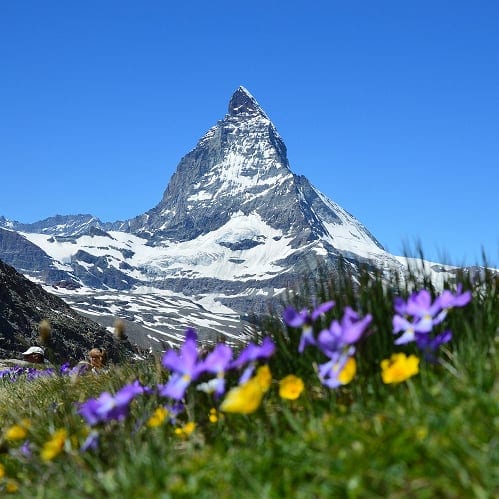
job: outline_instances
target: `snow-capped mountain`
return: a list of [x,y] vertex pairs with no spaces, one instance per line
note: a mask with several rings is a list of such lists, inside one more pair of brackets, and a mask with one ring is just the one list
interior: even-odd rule
[[[23,224],[0,218],[0,258],[32,278],[54,286],[55,292],[64,293],[66,300],[88,308],[79,298],[90,288],[100,295],[124,296],[136,298],[152,292],[172,294],[220,317],[262,309],[266,300],[296,282],[300,275],[313,273],[320,262],[333,269],[341,255],[354,272],[362,262],[381,268],[402,268],[400,261],[388,253],[360,222],[310,184],[305,177],[296,175],[290,170],[285,144],[270,119],[247,90],[240,86],[230,100],[227,114],[200,139],[195,148],[182,158],[159,203],[149,211],[129,220],[105,223],[90,215],[57,216],[32,224]],[[140,323],[146,313],[143,309],[133,320]],[[152,319],[146,326],[153,328]]]

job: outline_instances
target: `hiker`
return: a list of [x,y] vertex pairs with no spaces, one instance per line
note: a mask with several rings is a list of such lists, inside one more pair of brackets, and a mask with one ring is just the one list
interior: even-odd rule
[[106,362],[106,353],[104,349],[100,348],[92,348],[89,352],[88,356],[90,361],[90,365],[92,366],[92,370],[98,370],[103,368]]
[[22,353],[24,361],[34,364],[42,364],[46,363],[45,360],[45,350],[41,347],[36,346],[32,346]]
[[23,360],[17,359],[0,359],[0,369],[7,369],[13,367],[34,367],[43,369],[48,367],[52,367],[51,363],[45,358],[45,350],[41,347],[35,346],[31,346],[24,352],[22,352]]
[[75,368],[75,372],[78,374],[83,374],[87,372],[91,372],[96,373],[101,372],[105,372],[106,354],[105,350],[103,348],[93,347],[88,353],[88,360],[80,361]]

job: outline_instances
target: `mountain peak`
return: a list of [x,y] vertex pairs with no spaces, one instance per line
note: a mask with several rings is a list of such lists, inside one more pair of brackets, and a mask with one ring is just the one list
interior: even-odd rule
[[241,114],[261,114],[265,116],[265,114],[255,99],[248,90],[244,86],[240,86],[234,93],[231,98],[229,103],[228,110],[229,115],[234,116]]

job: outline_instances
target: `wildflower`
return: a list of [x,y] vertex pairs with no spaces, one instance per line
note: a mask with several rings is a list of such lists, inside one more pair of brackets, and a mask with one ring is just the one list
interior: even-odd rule
[[332,359],[325,363],[318,366],[319,371],[318,375],[321,383],[328,387],[333,389],[351,382],[356,373],[356,360],[350,355],[354,352],[350,351],[345,355],[335,355]]
[[16,424],[8,428],[5,433],[5,438],[8,440],[20,440],[24,439],[27,435],[27,431],[30,426],[30,420],[24,419],[21,424]]
[[472,296],[470,291],[462,292],[462,284],[458,283],[456,287],[456,293],[452,295],[452,292],[448,290],[444,290],[438,299],[439,305],[444,309],[449,309],[455,307],[462,307],[468,304],[471,300]]
[[267,392],[270,387],[272,379],[271,371],[268,365],[265,365],[258,367],[257,372],[255,377],[259,384],[263,392]]
[[41,458],[45,461],[49,461],[55,458],[63,450],[67,437],[67,433],[65,429],[58,429],[52,436],[52,438],[45,443],[41,451]]
[[71,369],[70,364],[69,362],[66,362],[62,364],[59,369],[59,373],[62,375],[67,375],[70,373]]
[[438,339],[434,337],[435,342],[430,345],[432,340],[429,338],[425,339],[422,335],[428,335],[432,330],[434,326],[441,323],[445,318],[449,309],[453,307],[461,307],[467,304],[471,299],[471,294],[469,291],[462,293],[462,285],[458,284],[455,295],[450,290],[445,290],[433,302],[430,293],[424,289],[418,292],[413,292],[406,302],[401,298],[396,298],[394,304],[395,311],[397,312],[392,321],[394,334],[403,333],[394,341],[397,345],[406,343],[416,341],[419,347],[423,346],[425,348],[429,346],[432,352],[442,344],[450,340],[448,335],[441,335]]
[[189,422],[184,425],[184,426],[177,428],[175,428],[174,433],[180,437],[186,438],[192,434],[196,427],[196,423],[194,422]]
[[85,452],[89,450],[97,450],[98,446],[99,438],[99,434],[97,431],[93,430],[88,435],[85,441],[82,445],[80,449],[81,452]]
[[415,338],[417,346],[423,353],[424,356],[427,361],[434,362],[436,361],[435,353],[441,345],[449,342],[452,338],[452,332],[448,330],[442,333],[432,337],[426,334],[416,333]]
[[197,390],[208,394],[212,394],[216,392],[220,387],[220,381],[218,378],[214,378],[204,383],[199,383],[196,387]]
[[284,322],[291,327],[302,327],[302,333],[298,349],[301,354],[307,345],[315,345],[315,339],[313,333],[313,324],[321,315],[326,313],[334,306],[335,302],[333,301],[329,301],[320,305],[310,312],[306,308],[299,311],[295,310],[293,307],[289,306],[284,310],[283,315]]
[[8,480],[6,484],[5,489],[7,493],[15,493],[18,491],[19,487],[19,486],[16,482],[12,480]]
[[238,368],[242,367],[244,364],[249,363],[239,380],[239,385],[250,379],[255,369],[257,360],[266,359],[270,358],[275,353],[275,345],[270,337],[265,337],[263,340],[261,345],[256,345],[250,342],[247,346],[240,354],[238,358],[231,364],[231,367]]
[[217,422],[219,418],[217,410],[215,408],[211,408],[209,412],[208,418],[211,423],[215,423]]
[[104,392],[96,399],[91,399],[80,405],[78,411],[85,419],[90,426],[93,426],[100,422],[106,422],[112,420],[122,420],[128,415],[130,403],[139,394],[144,393],[144,386],[143,388],[137,380],[124,386],[113,396],[108,392]]
[[0,479],[4,477],[5,475],[5,469],[3,464],[1,462],[0,465]]
[[339,374],[338,379],[343,386],[351,382],[351,380],[355,377],[357,369],[357,365],[356,361],[354,357],[349,357],[346,362],[343,368]]
[[168,410],[163,406],[157,407],[153,414],[149,419],[146,425],[152,428],[161,426],[168,415]]
[[328,329],[324,329],[319,333],[317,341],[317,346],[322,350],[324,354],[331,358],[349,348],[349,346],[359,341],[362,335],[372,320],[372,316],[368,313],[362,320],[358,313],[349,307],[345,307],[344,313],[341,321],[334,320]]
[[19,450],[22,456],[26,457],[28,458],[32,456],[31,444],[29,440],[26,440],[22,445]]
[[290,400],[294,400],[298,398],[301,394],[304,389],[304,384],[301,378],[300,378],[292,374],[283,378],[279,383],[279,394],[281,398]]
[[218,376],[209,382],[204,384],[203,388],[197,388],[210,393],[215,393],[216,396],[221,396],[225,391],[225,371],[227,370],[232,359],[232,349],[228,346],[222,343],[216,345],[215,349],[210,353],[208,355],[204,361],[200,364],[199,369],[204,372],[210,372],[215,374]]
[[160,395],[169,397],[178,400],[182,399],[190,383],[196,379],[202,372],[201,363],[198,363],[198,354],[196,345],[197,335],[193,329],[187,329],[184,343],[179,354],[172,350],[168,350],[162,358],[162,366],[173,371],[171,376],[166,385],[161,387]]
[[384,384],[399,383],[406,380],[415,375],[419,372],[419,365],[420,359],[414,355],[407,356],[403,353],[394,353],[390,359],[385,359],[381,361],[381,366],[382,372],[381,374]]
[[264,394],[270,387],[271,378],[270,369],[266,366],[262,366],[257,371],[257,373],[254,377],[240,385],[231,389],[227,394],[220,407],[220,411],[246,414],[254,413],[260,405]]

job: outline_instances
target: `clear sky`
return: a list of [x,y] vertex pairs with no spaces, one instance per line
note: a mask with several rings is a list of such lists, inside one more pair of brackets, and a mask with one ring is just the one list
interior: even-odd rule
[[86,0],[81,2],[16,0],[0,2],[0,215],[23,222],[33,222],[58,214],[90,213],[105,221],[130,218],[157,205],[181,157],[193,148],[201,136],[226,114],[229,98],[240,84],[250,91],[275,124],[287,146],[291,168],[360,220],[389,251],[398,254],[420,242],[426,258],[458,264],[481,263],[482,246],[491,264],[499,264],[499,2],[492,0],[424,0],[230,1]]

